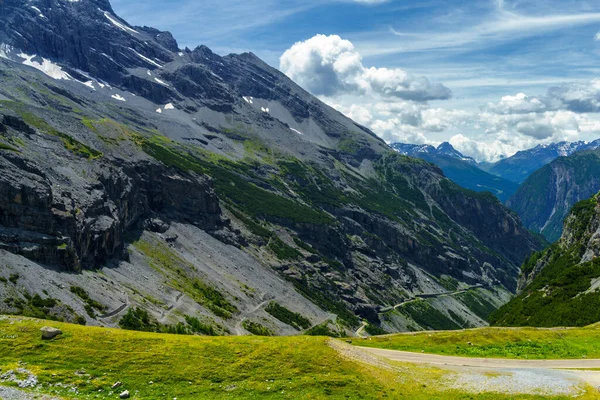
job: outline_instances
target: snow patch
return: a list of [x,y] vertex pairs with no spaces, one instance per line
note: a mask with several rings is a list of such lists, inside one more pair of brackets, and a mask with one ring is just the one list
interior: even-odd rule
[[175,109],[175,108],[172,103],[169,103],[165,105],[164,108],[166,110],[170,110]]
[[125,25],[114,18],[113,18],[109,12],[105,11],[103,11],[104,15],[113,25],[126,32],[138,34],[140,32],[135,31],[135,30]]
[[290,127],[290,131],[291,130],[296,133],[300,135],[303,135],[303,133],[298,130],[295,129]]
[[209,71],[211,75],[222,81],[223,79],[223,78],[211,71]]
[[115,94],[111,96],[112,98],[117,100],[120,101],[126,102],[126,99],[118,94]]
[[129,47],[130,50],[134,53],[140,58],[145,61],[159,68],[163,68],[164,67],[151,59],[139,53],[135,50],[133,48]]
[[152,74],[150,70],[147,70],[147,74],[148,76],[152,76]]
[[39,70],[50,77],[57,80],[72,80],[73,78],[67,73],[63,71],[61,67],[53,63],[49,59],[41,58],[42,62],[40,63],[38,60],[34,60],[34,58],[40,58],[35,55],[28,55],[24,53],[17,55],[25,60],[21,64],[27,65]]
[[182,56],[183,58],[184,54],[183,52],[179,52],[178,54],[181,58]]
[[249,97],[243,96],[243,100],[249,104],[253,104],[253,97]]
[[155,111],[160,114],[162,113],[162,109],[160,107]]
[[39,17],[43,18],[47,18],[46,17],[41,11],[38,7],[34,6],[30,6],[30,8],[37,12]]
[[84,82],[82,82],[84,85],[94,90],[96,90],[93,84],[93,82],[91,79],[90,81]]
[[269,108],[261,107],[261,111],[267,113],[269,113]]
[[155,77],[154,80],[158,83],[165,86],[170,86],[167,83]]

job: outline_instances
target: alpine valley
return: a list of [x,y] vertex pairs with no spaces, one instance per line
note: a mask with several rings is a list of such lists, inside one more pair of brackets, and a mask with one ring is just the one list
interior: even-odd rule
[[[251,53],[220,57],[204,46],[181,49],[171,34],[148,27],[132,26],[116,15],[107,0],[4,0],[0,5],[0,300],[0,312],[85,324],[159,331],[231,335],[312,333],[347,336],[363,325],[371,333],[484,326],[489,315],[508,301],[518,285],[519,266],[531,253],[542,249],[542,242],[521,225],[520,219],[492,195],[464,189],[447,178],[439,167],[422,160],[397,153],[369,130],[332,109]],[[505,181],[491,179],[488,185],[508,194],[517,189]]]

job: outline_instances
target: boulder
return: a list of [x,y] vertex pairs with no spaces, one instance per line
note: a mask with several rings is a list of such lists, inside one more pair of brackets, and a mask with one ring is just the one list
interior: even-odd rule
[[63,333],[60,329],[45,326],[41,328],[42,335],[42,339],[45,340],[50,340]]
[[122,392],[119,397],[122,399],[126,399],[130,397],[130,392],[127,390],[126,390]]

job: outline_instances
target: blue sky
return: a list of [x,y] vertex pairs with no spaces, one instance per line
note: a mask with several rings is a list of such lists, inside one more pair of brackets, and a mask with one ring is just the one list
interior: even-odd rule
[[219,54],[252,51],[336,108],[373,129],[386,140],[436,144],[448,140],[462,151],[481,160],[493,160],[527,147],[559,140],[590,140],[600,137],[600,25],[600,2],[563,0],[514,1],[488,0],[475,1],[337,0],[262,0],[246,1],[234,0],[208,1],[176,0],[138,2],[113,0],[115,12],[132,24],[144,24],[172,32],[182,47],[205,44]]

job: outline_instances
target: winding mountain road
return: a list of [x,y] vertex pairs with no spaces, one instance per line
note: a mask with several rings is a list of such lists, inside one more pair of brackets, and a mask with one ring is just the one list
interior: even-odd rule
[[485,287],[481,284],[477,284],[457,291],[451,292],[447,292],[427,294],[423,294],[415,295],[415,297],[406,300],[393,306],[382,308],[379,312],[380,314],[388,312],[396,309],[404,305],[420,300],[431,298],[435,298],[449,296],[453,296],[464,293],[468,292],[470,290]]

